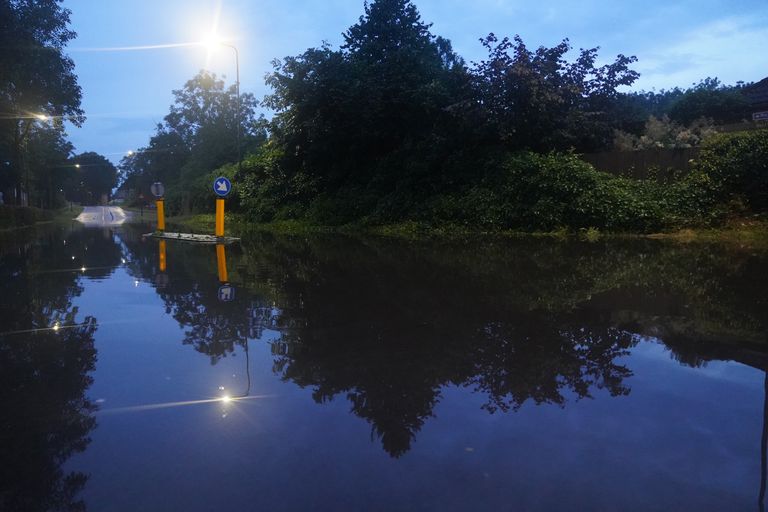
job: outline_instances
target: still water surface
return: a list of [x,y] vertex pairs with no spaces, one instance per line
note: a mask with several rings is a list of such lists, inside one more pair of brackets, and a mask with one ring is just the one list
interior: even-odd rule
[[654,241],[566,242],[533,239],[436,243],[330,237],[251,237],[225,251],[230,296],[220,286],[216,248],[167,243],[163,260],[159,243],[139,236],[148,228],[87,229],[76,225],[5,237],[0,245],[0,510],[213,510],[506,510],[511,511],[760,510],[764,463],[765,392],[768,363],[768,255],[752,249]]

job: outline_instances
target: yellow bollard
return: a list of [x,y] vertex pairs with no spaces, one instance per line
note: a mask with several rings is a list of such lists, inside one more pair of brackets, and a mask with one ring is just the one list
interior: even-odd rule
[[164,207],[164,199],[160,198],[156,200],[157,214],[157,230],[161,232],[165,230]]
[[219,282],[224,283],[228,283],[228,276],[226,262],[225,246],[222,244],[217,244],[216,246],[217,262]]
[[215,231],[215,236],[220,237],[224,237],[224,220],[225,200],[221,198],[217,198],[216,201]]
[[159,240],[159,269],[161,272],[165,272],[167,267],[166,258],[166,240]]

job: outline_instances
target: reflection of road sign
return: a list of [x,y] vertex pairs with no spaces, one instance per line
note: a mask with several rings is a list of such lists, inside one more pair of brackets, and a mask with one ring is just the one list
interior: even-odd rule
[[224,302],[230,302],[234,300],[235,296],[235,288],[230,285],[221,285],[218,290],[218,297],[219,301]]
[[213,189],[216,194],[221,197],[226,197],[230,193],[232,186],[230,180],[225,177],[218,177],[214,182]]
[[752,114],[753,121],[768,121],[768,111],[765,111],[761,112],[757,112]]
[[151,185],[150,190],[153,195],[158,198],[163,197],[164,195],[164,187],[162,183],[160,182],[156,182]]
[[167,286],[169,282],[169,278],[167,274],[160,272],[162,273],[158,273],[155,277],[155,281],[156,287],[161,289],[167,287]]

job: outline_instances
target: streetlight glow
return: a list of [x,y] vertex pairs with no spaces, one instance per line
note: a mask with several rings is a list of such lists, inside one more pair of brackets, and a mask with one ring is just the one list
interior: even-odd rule
[[78,169],[82,166],[79,164],[75,164],[75,168],[79,168]]
[[46,121],[50,118],[47,115],[43,114],[36,114],[34,115],[38,120],[42,121]]
[[201,40],[199,44],[206,47],[210,52],[217,48],[223,41],[216,33],[212,32],[204,36]]

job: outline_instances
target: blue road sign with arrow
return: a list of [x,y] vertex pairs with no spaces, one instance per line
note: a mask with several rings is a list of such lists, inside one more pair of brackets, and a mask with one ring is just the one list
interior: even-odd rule
[[230,192],[232,188],[232,185],[229,179],[225,177],[219,177],[214,180],[213,189],[216,194],[221,197],[226,197]]

